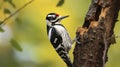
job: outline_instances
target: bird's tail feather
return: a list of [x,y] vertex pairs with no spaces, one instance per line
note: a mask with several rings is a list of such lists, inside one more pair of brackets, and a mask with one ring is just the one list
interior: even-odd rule
[[57,48],[56,52],[57,50],[57,52],[63,60],[67,65],[69,67],[74,67],[72,63],[68,54],[68,51],[65,50],[64,47],[59,47],[61,48]]
[[74,67],[72,62],[71,61],[69,56],[68,53],[64,53],[64,51],[61,55],[60,53],[61,57],[65,63],[66,63],[68,67]]
[[[64,62],[67,64],[68,67],[74,67],[73,63],[71,61],[69,58],[68,59],[67,61]],[[69,61],[68,61],[69,60]]]

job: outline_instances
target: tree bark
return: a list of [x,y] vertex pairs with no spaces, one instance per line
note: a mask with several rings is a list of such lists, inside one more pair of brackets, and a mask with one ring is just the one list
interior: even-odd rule
[[106,63],[108,59],[107,54],[109,48],[111,44],[117,43],[116,42],[114,32],[114,27],[117,20],[118,15],[120,7],[120,0],[92,0],[91,4],[87,13],[85,19],[83,26],[78,28],[76,33],[76,37],[77,39],[80,43],[81,44],[77,43],[76,44],[74,51],[74,61],[73,63],[75,67],[105,67],[105,63]]

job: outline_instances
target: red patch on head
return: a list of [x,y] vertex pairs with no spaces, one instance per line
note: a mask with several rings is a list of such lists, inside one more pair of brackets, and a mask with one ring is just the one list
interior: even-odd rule
[[57,18],[59,15],[60,14],[56,14]]

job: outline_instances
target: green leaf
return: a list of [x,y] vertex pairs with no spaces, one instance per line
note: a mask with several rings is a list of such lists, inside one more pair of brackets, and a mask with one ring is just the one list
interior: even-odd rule
[[4,0],[4,1],[9,3],[9,5],[10,3],[12,7],[16,8],[16,7],[12,0]]
[[22,51],[22,49],[20,45],[16,40],[12,39],[10,40],[12,41],[10,41],[13,47],[17,49],[18,51]]
[[11,14],[10,10],[6,8],[4,10],[5,15],[6,14]]
[[56,6],[58,7],[63,5],[65,0],[60,0]]
[[4,32],[4,28],[3,30],[0,26],[0,32]]
[[4,22],[0,21],[0,25],[4,24],[2,23]]

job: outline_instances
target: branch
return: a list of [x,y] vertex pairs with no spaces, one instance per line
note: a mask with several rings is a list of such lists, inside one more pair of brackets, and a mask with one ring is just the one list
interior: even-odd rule
[[24,8],[33,2],[35,0],[32,0],[28,2],[21,7],[12,14],[4,19],[4,20],[0,22],[0,26],[4,26],[6,23],[5,22],[12,17],[22,10]]

